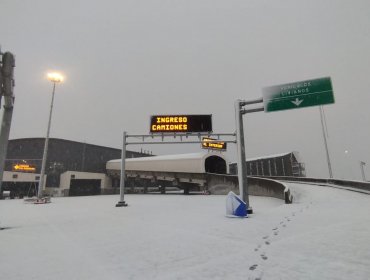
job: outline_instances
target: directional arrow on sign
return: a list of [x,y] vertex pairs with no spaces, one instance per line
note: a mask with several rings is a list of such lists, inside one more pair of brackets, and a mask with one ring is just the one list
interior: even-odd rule
[[298,106],[304,101],[302,100],[304,99],[300,100],[297,98],[293,101],[291,101],[294,105]]
[[308,80],[272,86],[263,88],[263,94],[264,112],[270,112],[282,110],[295,109],[320,105],[331,104],[335,102],[333,92],[333,90],[330,77],[321,78]]

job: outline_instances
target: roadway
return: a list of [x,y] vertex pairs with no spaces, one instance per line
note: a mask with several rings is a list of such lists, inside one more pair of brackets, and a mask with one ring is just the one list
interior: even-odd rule
[[118,195],[53,198],[52,203],[44,205],[25,204],[20,200],[3,200],[0,204],[0,237],[0,268],[2,279],[144,279],[164,280],[169,279],[248,279],[252,280],[261,279],[367,279],[370,274],[370,196],[355,192],[320,186],[294,183],[286,183],[295,198],[293,204],[286,204],[280,199],[251,196],[250,200],[255,213],[246,219],[225,217],[225,195],[202,196],[164,195],[126,195],[125,199],[129,206],[124,208],[118,208],[114,206],[118,199]]

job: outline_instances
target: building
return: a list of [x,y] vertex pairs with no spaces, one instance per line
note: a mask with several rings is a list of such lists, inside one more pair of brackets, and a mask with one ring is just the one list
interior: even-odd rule
[[[46,177],[44,189],[54,195],[81,195],[107,193],[115,193],[114,189],[119,187],[117,182],[112,181],[106,174],[106,162],[113,159],[121,158],[121,150],[113,148],[56,138],[50,138],[45,171]],[[38,182],[40,178],[41,167],[45,138],[23,138],[10,140],[9,139],[7,155],[5,162],[2,190],[10,191],[13,196],[33,195],[38,187]],[[126,158],[148,156],[150,155],[138,152],[127,151]]]
[[[305,177],[305,165],[301,161],[299,153],[294,151],[292,152],[262,157],[248,159],[246,160],[247,174],[249,176],[284,176]],[[231,163],[229,168],[231,174],[237,174],[237,163]]]

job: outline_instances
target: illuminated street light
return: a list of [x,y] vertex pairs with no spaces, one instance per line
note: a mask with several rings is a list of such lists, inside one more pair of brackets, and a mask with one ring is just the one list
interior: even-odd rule
[[50,72],[52,73],[48,73],[47,76],[48,80],[53,81],[51,82],[56,83],[63,82],[64,78],[60,73],[54,72]]
[[64,77],[59,73],[55,72],[47,73],[47,77],[53,84],[52,97],[51,101],[49,117],[48,123],[47,132],[45,140],[43,155],[42,162],[41,171],[38,189],[38,193],[37,195],[38,199],[42,199],[42,191],[44,183],[45,169],[47,157],[48,150],[48,146],[50,130],[52,114],[54,98],[55,93],[56,83],[61,83],[64,79]]

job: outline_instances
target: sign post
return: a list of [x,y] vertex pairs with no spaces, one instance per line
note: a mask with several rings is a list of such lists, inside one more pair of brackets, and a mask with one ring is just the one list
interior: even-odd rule
[[120,200],[116,205],[116,207],[125,207],[129,205],[124,200],[125,180],[126,176],[125,171],[126,149],[126,142],[127,134],[125,130],[123,133],[123,139],[121,155],[121,162],[120,181]]
[[242,100],[236,100],[234,108],[235,108],[236,131],[237,145],[237,166],[239,187],[239,191],[241,200],[245,202],[248,208],[247,211],[248,214],[253,214],[253,210],[249,203],[249,195],[247,179],[247,169],[245,151],[243,115],[244,114],[256,112],[263,111],[263,107],[261,107],[250,109],[244,109],[243,107],[247,105],[262,103],[262,99],[257,99],[255,100],[244,101]]
[[[235,100],[235,113],[236,127],[237,149],[237,167],[238,175],[239,191],[241,200],[247,204],[248,209],[252,209],[249,203],[249,196],[247,180],[247,170],[246,165],[245,146],[244,139],[243,120],[243,116],[241,110],[243,105],[243,101],[239,100]],[[252,214],[253,210],[249,210],[249,214]]]
[[[262,111],[269,112],[294,109],[334,103],[334,98],[331,80],[330,77],[326,77],[279,85],[263,88],[263,98],[259,99],[246,101],[244,100],[237,100],[235,103],[235,115],[236,125],[237,147],[238,159],[237,163],[238,169],[238,176],[240,195],[241,199],[248,204],[248,213],[252,213],[252,210],[249,204],[246,163],[245,156],[245,148],[243,128],[243,115],[249,113],[253,113]],[[244,107],[248,105],[258,104],[263,102],[263,106],[246,109]],[[331,170],[328,150],[326,145],[329,169],[331,175]]]

